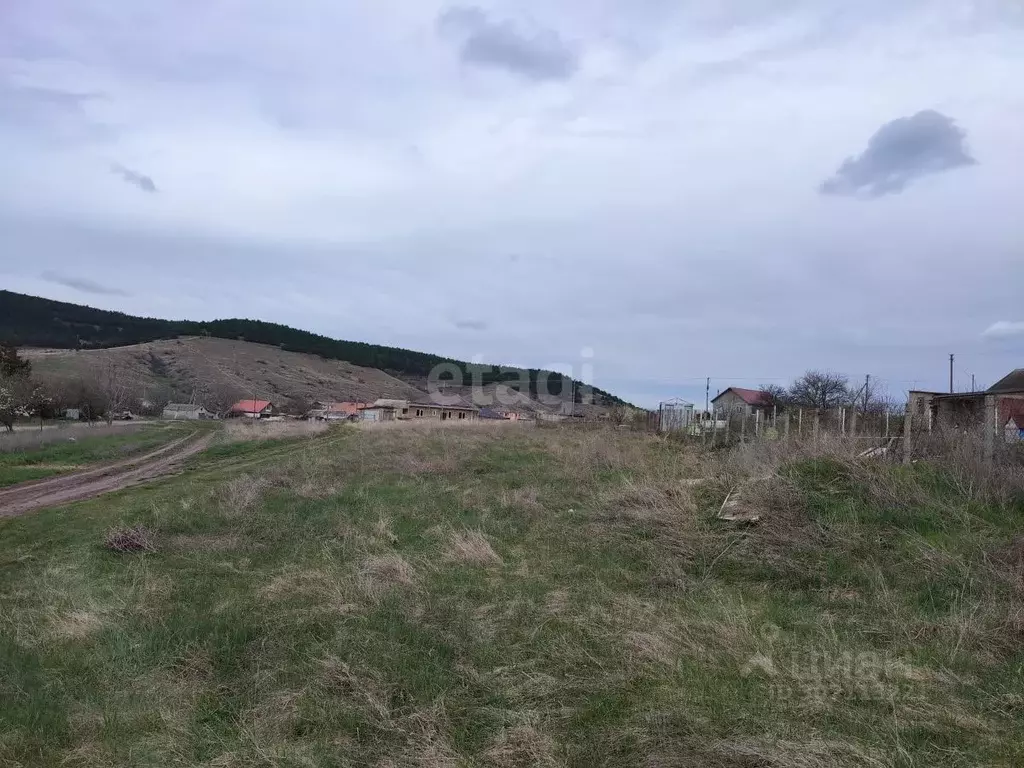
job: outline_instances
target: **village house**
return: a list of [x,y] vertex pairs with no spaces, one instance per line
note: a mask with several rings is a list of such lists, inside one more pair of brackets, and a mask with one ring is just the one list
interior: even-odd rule
[[409,403],[408,408],[403,418],[416,419],[437,419],[442,421],[453,420],[477,420],[480,410],[473,406],[455,405],[442,405],[435,403]]
[[763,391],[736,387],[730,387],[717,395],[711,402],[715,410],[728,413],[750,416],[759,411],[763,413],[771,410],[773,403],[769,394]]
[[248,399],[237,402],[230,408],[229,415],[232,417],[238,417],[262,419],[270,417],[274,415],[274,408],[271,401],[252,399]]
[[317,417],[327,421],[341,421],[354,420],[360,418],[360,412],[372,404],[367,403],[346,401],[344,402],[327,403],[319,413]]
[[967,429],[985,424],[988,413],[996,422],[992,427],[1004,430],[1008,439],[1020,439],[1019,425],[1024,425],[1024,369],[1015,369],[986,390],[974,392],[954,393],[914,390],[909,392],[908,411],[915,429],[930,430],[937,428]]

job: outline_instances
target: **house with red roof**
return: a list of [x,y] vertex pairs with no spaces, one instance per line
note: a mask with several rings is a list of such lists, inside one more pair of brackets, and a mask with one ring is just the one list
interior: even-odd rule
[[266,418],[274,414],[274,409],[271,401],[252,399],[246,399],[233,404],[229,412],[229,416],[234,417],[262,418]]
[[759,411],[770,411],[775,403],[769,393],[759,390],[736,387],[730,387],[717,395],[711,402],[715,410],[729,413],[751,415]]

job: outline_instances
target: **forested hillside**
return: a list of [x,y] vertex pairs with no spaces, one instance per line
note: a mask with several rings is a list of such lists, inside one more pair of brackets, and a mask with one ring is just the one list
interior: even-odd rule
[[[318,355],[327,359],[346,361],[356,365],[379,369],[398,376],[425,377],[439,364],[452,363],[463,375],[465,384],[471,384],[474,373],[484,385],[502,381],[515,382],[528,378],[530,395],[545,391],[557,394],[573,385],[573,380],[558,373],[529,369],[526,377],[517,371],[499,370],[498,366],[479,366],[426,353],[360,342],[339,340],[278,324],[246,319],[227,319],[207,321],[177,321],[138,317],[116,312],[0,290],[0,340],[21,347],[46,347],[62,349],[108,348],[188,336],[207,336],[272,345],[284,350]],[[621,404],[623,400],[594,387],[595,401],[604,404]],[[577,387],[576,400],[582,397]]]

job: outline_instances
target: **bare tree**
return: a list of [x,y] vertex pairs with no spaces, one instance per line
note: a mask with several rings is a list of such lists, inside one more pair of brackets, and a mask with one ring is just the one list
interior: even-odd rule
[[794,382],[789,389],[789,396],[794,404],[801,407],[812,408],[823,411],[842,406],[851,400],[847,377],[839,373],[816,371],[808,371]]
[[777,384],[769,384],[761,387],[760,390],[763,394],[766,405],[770,409],[774,407],[781,411],[790,403],[790,393],[783,387]]
[[103,400],[103,415],[108,425],[112,423],[116,415],[127,409],[138,399],[125,370],[113,360],[107,360],[99,372],[97,382],[99,393]]

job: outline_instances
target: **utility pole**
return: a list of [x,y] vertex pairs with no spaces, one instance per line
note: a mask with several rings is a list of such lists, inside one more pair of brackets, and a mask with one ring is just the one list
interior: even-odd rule
[[866,416],[868,408],[869,389],[870,383],[870,374],[866,374],[865,379],[863,402],[863,408],[862,413]]
[[975,378],[975,374],[972,373],[971,376],[972,383],[971,386],[971,391],[972,393],[976,391]]
[[949,356],[950,369],[949,378],[949,391],[951,395],[954,391],[954,355],[952,352]]
[[705,414],[707,414],[709,410],[709,403],[710,381],[710,377],[707,377],[706,382],[706,391],[705,410]]

